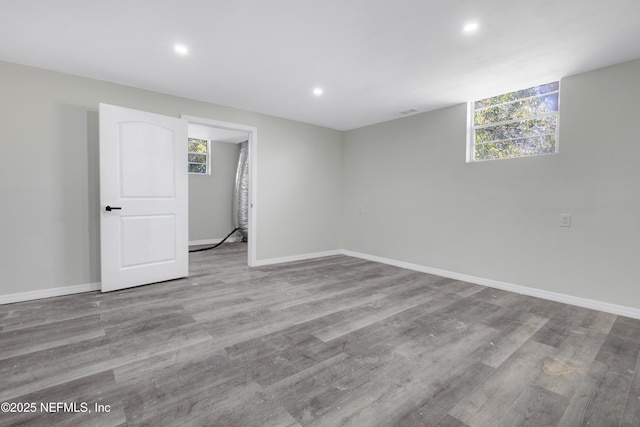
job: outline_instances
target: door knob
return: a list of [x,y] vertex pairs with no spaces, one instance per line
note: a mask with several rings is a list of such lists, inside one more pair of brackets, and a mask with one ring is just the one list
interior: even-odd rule
[[106,211],[110,211],[109,212],[113,210],[120,210],[123,208],[119,207],[112,207],[108,205],[107,207],[106,205]]

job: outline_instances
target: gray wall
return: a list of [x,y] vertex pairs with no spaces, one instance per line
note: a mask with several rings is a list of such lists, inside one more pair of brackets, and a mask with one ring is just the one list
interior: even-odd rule
[[234,219],[232,213],[232,199],[240,145],[231,143],[210,141],[211,165],[211,174],[189,174],[189,241],[221,239],[234,229]]
[[[465,164],[465,105],[461,105],[343,133],[329,129],[124,86],[0,62],[0,192],[2,199],[0,230],[0,295],[99,282],[98,147],[98,102],[103,102],[173,116],[182,114],[250,125],[258,128],[258,216],[257,259],[262,260],[344,248],[350,250],[499,281],[639,308],[640,298],[636,267],[640,253],[640,147],[636,125],[640,112],[640,60],[562,80],[560,151],[558,155]],[[573,227],[559,228],[560,213],[572,213]]]
[[148,91],[4,62],[0,62],[0,190],[2,197],[0,229],[0,295],[99,282],[98,147],[98,103],[102,102],[177,117],[182,114],[254,126],[258,129],[258,189],[257,209],[258,214],[257,259],[261,260],[331,250],[340,249],[342,133],[329,129]]
[[[346,132],[344,151],[344,247],[350,250],[469,275],[631,307],[640,308],[640,287],[638,283],[638,264],[640,257],[640,147],[637,124],[640,117],[640,60],[564,79],[561,84],[560,154],[546,156],[465,164],[465,133],[466,105],[461,105]],[[572,214],[572,228],[559,228],[560,213]]]

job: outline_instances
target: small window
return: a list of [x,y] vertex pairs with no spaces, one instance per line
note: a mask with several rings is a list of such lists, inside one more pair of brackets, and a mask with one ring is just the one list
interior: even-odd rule
[[559,93],[559,82],[554,82],[468,103],[468,141],[467,162],[550,154],[558,153]]
[[188,138],[188,172],[195,174],[209,174],[209,166],[210,150],[209,141],[205,139],[192,138]]

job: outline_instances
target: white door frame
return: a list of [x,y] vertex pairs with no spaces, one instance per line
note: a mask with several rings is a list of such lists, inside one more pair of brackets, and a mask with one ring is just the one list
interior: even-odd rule
[[257,252],[257,187],[257,128],[252,126],[192,116],[182,114],[181,118],[187,120],[188,124],[201,125],[228,130],[240,131],[248,133],[249,186],[248,190],[249,198],[249,209],[248,228],[249,232],[248,245],[248,267],[256,266]]

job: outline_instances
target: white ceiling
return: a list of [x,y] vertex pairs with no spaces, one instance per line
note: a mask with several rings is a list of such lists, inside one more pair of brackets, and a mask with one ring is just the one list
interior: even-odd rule
[[[0,0],[0,59],[138,87],[343,130],[347,130],[400,117],[399,112],[413,108],[422,112],[526,87],[640,57],[640,0],[250,0]],[[462,26],[473,19],[480,24],[476,34],[463,34]],[[183,43],[191,49],[188,56],[177,56],[173,50],[174,43]],[[324,95],[317,97],[310,92],[316,86],[324,87]]]

